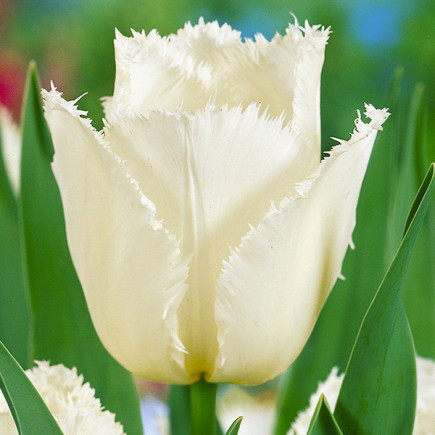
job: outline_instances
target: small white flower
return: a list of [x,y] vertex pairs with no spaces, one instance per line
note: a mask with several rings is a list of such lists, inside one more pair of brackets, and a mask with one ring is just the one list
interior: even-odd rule
[[338,367],[333,367],[333,368],[325,381],[319,383],[316,392],[311,395],[309,402],[309,407],[302,411],[300,411],[296,419],[292,425],[288,435],[306,435],[313,415],[319,399],[322,394],[325,396],[329,406],[332,411],[334,410],[344,376],[344,374],[338,375]]
[[[78,376],[76,368],[69,369],[62,365],[51,366],[45,361],[37,361],[37,366],[25,372],[39,393],[65,435],[124,435],[122,424],[115,422],[115,414],[103,410],[99,399],[95,397],[95,390],[90,387],[89,383],[85,383],[82,375]],[[18,434],[16,427],[4,397],[0,391],[0,435],[13,435]]]
[[[421,357],[417,357],[416,361],[417,365],[417,403],[415,421],[413,435],[435,435],[435,361]],[[299,413],[288,434],[291,435],[305,435],[307,431],[313,414],[321,394],[325,396],[331,409],[334,411],[343,379],[344,374],[338,375],[338,369],[334,367],[326,380],[318,385],[316,392],[311,396],[309,407]]]
[[55,89],[44,93],[45,111],[55,147],[53,168],[62,196],[70,251],[99,337],[112,355],[131,372],[146,379],[175,384],[190,384],[204,376],[207,381],[259,384],[282,373],[299,354],[311,332],[320,311],[341,270],[343,260],[355,223],[355,212],[360,189],[376,134],[389,113],[366,106],[369,124],[358,118],[352,139],[342,142],[320,163],[320,77],[329,30],[314,26],[290,25],[284,36],[276,35],[270,42],[260,35],[243,42],[235,29],[201,21],[195,26],[188,24],[175,35],[160,37],[156,31],[135,33],[130,39],[117,33],[115,44],[116,72],[114,95],[106,100],[105,128],[97,133],[73,101],[67,103]]
[[219,402],[217,414],[221,425],[225,432],[238,417],[242,416],[243,420],[238,433],[240,435],[264,435],[271,434],[272,432],[276,409],[276,398],[274,394],[270,392],[263,395],[253,396],[250,395],[238,387],[231,387],[223,396]]
[[20,174],[21,146],[21,134],[17,126],[14,122],[10,113],[5,108],[0,105],[0,124],[2,151],[2,155],[5,166],[13,192],[17,194],[19,190]]
[[435,360],[417,357],[417,405],[413,435],[435,435]]

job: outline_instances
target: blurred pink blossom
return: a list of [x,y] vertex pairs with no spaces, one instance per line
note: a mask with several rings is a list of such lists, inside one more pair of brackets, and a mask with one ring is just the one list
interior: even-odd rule
[[18,119],[21,107],[25,74],[25,63],[18,53],[10,50],[0,50],[0,103],[9,109],[15,119]]

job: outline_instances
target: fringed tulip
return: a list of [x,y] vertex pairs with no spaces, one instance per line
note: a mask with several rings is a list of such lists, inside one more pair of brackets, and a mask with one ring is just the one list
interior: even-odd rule
[[44,93],[45,109],[55,148],[53,168],[61,192],[70,250],[96,330],[107,349],[121,364],[135,374],[148,379],[175,384],[190,384],[203,377],[208,381],[259,384],[282,373],[300,353],[339,274],[355,223],[355,212],[360,189],[377,131],[389,113],[367,106],[368,125],[358,118],[351,140],[342,142],[320,163],[320,77],[329,30],[318,27],[290,25],[284,36],[277,35],[269,42],[259,34],[254,40],[240,40],[240,33],[227,26],[201,21],[195,26],[188,24],[175,35],[160,37],[157,32],[135,33],[129,39],[118,33],[115,41],[116,73],[114,95],[105,101],[106,117],[104,129],[97,133],[73,101],[67,103],[55,89]]
[[[90,387],[89,383],[84,383],[83,376],[77,374],[76,368],[69,369],[60,364],[51,366],[45,361],[37,361],[37,366],[25,372],[56,420],[65,435],[83,435],[87,434],[100,435],[124,435],[123,426],[115,421],[115,414],[103,409],[99,399],[95,397],[95,390]],[[5,435],[19,435],[5,398],[0,391],[0,434]],[[35,434],[39,428],[35,426]]]

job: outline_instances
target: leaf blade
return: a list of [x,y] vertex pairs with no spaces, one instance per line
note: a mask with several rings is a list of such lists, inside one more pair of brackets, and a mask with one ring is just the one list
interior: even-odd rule
[[23,276],[23,260],[21,251],[18,220],[17,202],[8,179],[3,153],[2,134],[0,125],[0,243],[0,338],[23,367],[27,368],[29,364],[30,311],[27,291]]
[[405,433],[412,433],[416,399],[416,388],[415,357],[412,339],[401,296],[406,271],[417,236],[422,226],[424,216],[429,206],[431,195],[435,186],[435,164],[431,164],[413,205],[408,219],[409,225],[398,251],[368,310],[362,324],[351,355],[340,392],[334,414],[338,422],[346,433],[382,433],[386,434]]
[[40,434],[55,435],[62,435],[62,432],[44,402],[35,388],[22,369],[1,341],[0,342],[0,387],[8,404],[18,430],[21,435],[36,435]]

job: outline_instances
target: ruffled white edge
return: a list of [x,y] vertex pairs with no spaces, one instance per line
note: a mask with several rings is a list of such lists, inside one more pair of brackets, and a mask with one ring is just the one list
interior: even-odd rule
[[361,114],[357,110],[358,117],[355,121],[355,128],[349,140],[345,140],[334,138],[339,144],[333,147],[331,151],[325,152],[329,155],[323,159],[316,171],[306,179],[296,184],[296,193],[291,194],[281,200],[278,206],[272,202],[269,210],[261,221],[256,227],[252,227],[248,233],[243,237],[240,244],[236,247],[232,247],[228,260],[223,261],[223,271],[230,267],[231,258],[238,254],[245,241],[254,234],[264,225],[266,220],[272,216],[280,214],[289,202],[304,198],[308,198],[314,184],[324,170],[323,167],[330,164],[329,161],[332,152],[337,155],[344,153],[355,143],[366,138],[375,131],[383,131],[382,124],[390,115],[387,108],[377,109],[371,104],[365,104],[365,115],[370,119],[370,123],[364,123],[361,118]]
[[277,33],[269,42],[262,34],[257,34],[254,39],[246,38],[242,41],[240,32],[231,28],[228,24],[219,25],[217,21],[206,23],[200,18],[198,24],[193,25],[189,22],[175,34],[161,37],[155,29],[148,33],[131,30],[132,37],[124,36],[116,29],[114,42],[115,48],[116,68],[115,93],[113,97],[103,97],[103,104],[106,115],[110,119],[113,111],[120,110],[125,112],[131,110],[127,102],[134,91],[131,77],[130,66],[139,63],[153,52],[157,60],[169,71],[174,70],[187,81],[191,81],[202,89],[200,93],[210,93],[214,86],[213,66],[205,59],[192,54],[190,40],[208,38],[219,51],[220,55],[227,57],[227,67],[224,61],[220,68],[234,68],[238,63],[240,69],[249,64],[259,64],[261,58],[265,57],[272,46],[279,46],[292,45],[305,55],[309,56],[311,51],[322,52],[330,34],[330,29],[318,25],[310,26],[306,21],[304,26],[300,26],[295,17],[295,24],[289,24],[284,36]]
[[[40,395],[62,429],[69,434],[82,433],[86,430],[99,428],[98,434],[111,435],[124,435],[123,426],[115,420],[115,415],[109,411],[104,409],[99,398],[95,398],[95,391],[89,383],[85,383],[82,375],[78,375],[76,367],[69,369],[61,364],[50,366],[48,361],[35,361],[36,366],[24,371]],[[8,405],[0,390],[0,429],[4,430],[1,435],[11,435],[17,433]]]
[[[146,197],[141,190],[137,181],[126,170],[125,163],[112,149],[109,143],[105,142],[103,131],[97,131],[92,125],[92,120],[86,117],[88,112],[78,108],[77,103],[85,94],[82,95],[74,100],[68,101],[62,98],[62,93],[58,91],[52,82],[50,91],[43,89],[41,91],[45,111],[63,109],[81,122],[87,130],[91,132],[96,140],[114,161],[128,182],[139,199],[140,204],[145,208],[148,214],[149,224],[154,231],[162,233],[175,246],[175,250],[173,254],[174,260],[177,264],[178,275],[181,275],[184,271],[188,270],[188,265],[191,259],[191,255],[182,255],[180,247],[181,240],[176,238],[174,234],[164,227],[163,221],[156,219],[156,205]],[[178,335],[178,318],[176,313],[181,302],[187,291],[187,286],[183,280],[179,279],[174,286],[165,290],[165,294],[167,298],[166,305],[163,314],[163,319],[166,323],[168,332],[171,339],[171,357],[181,370],[185,371],[184,362],[184,356],[188,353]],[[185,379],[178,383],[186,383]]]
[[89,112],[79,109],[77,103],[85,94],[80,96],[74,100],[68,101],[62,98],[62,93],[57,90],[52,82],[50,92],[42,88],[41,92],[44,103],[44,110],[57,110],[61,108],[66,110],[74,117],[78,119],[86,128],[92,132],[95,138],[100,144],[122,169],[123,174],[129,181],[140,198],[140,202],[148,211],[150,224],[155,231],[163,231],[169,237],[175,240],[175,236],[162,226],[162,221],[155,219],[156,215],[156,205],[146,197],[141,190],[137,182],[128,172],[125,167],[125,161],[120,158],[112,149],[109,143],[104,138],[103,131],[97,131],[92,125],[92,120],[86,117]]
[[160,36],[157,30],[153,29],[147,34],[144,29],[140,32],[131,29],[132,37],[126,36],[116,29],[114,42],[117,55],[116,61],[127,70],[130,63],[137,61],[137,56],[143,51],[144,53],[157,47],[162,59],[166,59],[168,68],[176,68],[188,78],[194,77],[200,83],[208,87],[210,83],[210,67],[205,60],[194,59],[188,52],[188,46],[183,47],[183,42],[201,36],[205,36],[213,40],[216,46],[228,50],[234,49],[239,50],[242,55],[241,60],[258,63],[262,53],[272,44],[282,44],[290,40],[295,44],[306,41],[305,47],[323,48],[329,38],[330,28],[318,25],[310,26],[307,20],[304,26],[300,25],[295,17],[295,24],[289,24],[284,35],[277,34],[269,41],[261,34],[256,34],[254,40],[250,38],[241,39],[241,32],[231,28],[228,24],[219,25],[217,21],[206,23],[202,17],[195,26],[188,22],[175,34],[171,34],[167,36]]
[[[327,173],[330,166],[344,153],[357,143],[366,140],[378,130],[382,129],[381,125],[387,118],[389,114],[387,109],[377,110],[371,105],[366,105],[366,115],[371,121],[367,124],[363,123],[359,112],[355,124],[355,128],[349,141],[339,140],[339,144],[332,149],[329,156],[324,158],[315,172],[305,180],[298,184],[296,192],[282,199],[277,207],[273,202],[261,222],[250,230],[242,239],[240,244],[236,247],[232,248],[228,260],[223,261],[222,271],[217,283],[218,289],[215,307],[218,327],[218,341],[220,348],[214,372],[209,379],[214,382],[236,382],[234,377],[224,368],[227,359],[228,348],[226,344],[227,338],[231,336],[234,321],[227,321],[228,312],[241,304],[240,298],[233,289],[234,267],[239,269],[250,264],[250,251],[251,239],[258,242],[264,238],[263,243],[268,243],[267,230],[274,218],[283,214],[287,207],[296,201],[301,201],[310,197],[310,194],[322,173]],[[266,378],[260,377],[255,380],[246,378],[242,383],[257,384],[265,381],[279,374],[279,371]],[[355,221],[355,217],[350,216],[346,233],[350,230],[347,245],[352,245],[351,236]],[[338,270],[335,279],[325,291],[331,289],[336,279],[342,275]],[[370,154],[374,139],[374,136],[371,145],[367,144],[368,148],[367,161]],[[233,339],[231,338],[229,348],[234,347]],[[283,367],[281,371],[287,368]]]

